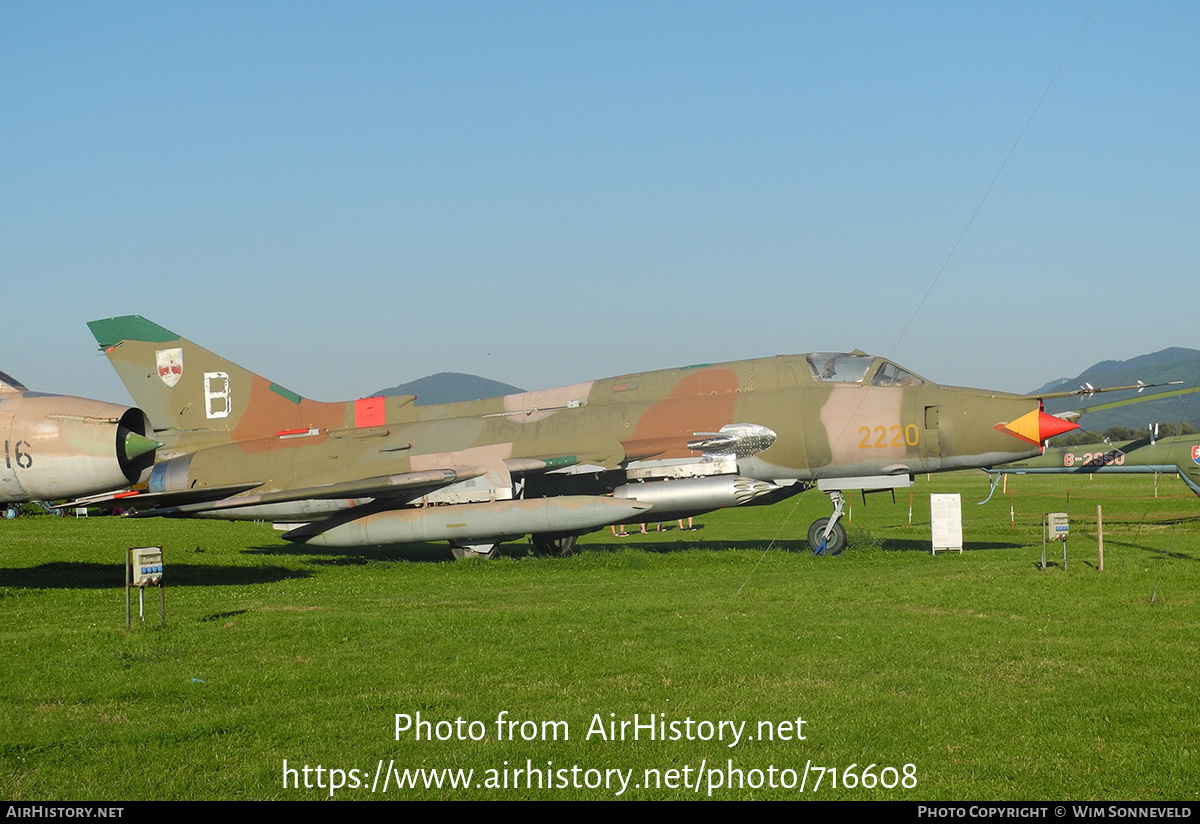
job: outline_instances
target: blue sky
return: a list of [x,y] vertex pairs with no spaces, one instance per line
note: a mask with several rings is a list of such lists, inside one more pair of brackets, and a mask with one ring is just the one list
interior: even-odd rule
[[[921,3],[414,3],[4,3],[0,1],[0,282],[5,286],[3,369],[34,388],[120,401],[127,397],[84,325],[94,318],[140,313],[304,395],[325,400],[353,397],[437,371],[464,371],[531,388],[654,368],[814,350],[867,349],[939,382],[1023,391],[1095,363],[1196,342],[1200,105],[1200,5],[1191,2]],[[1084,31],[940,278],[938,274],[1083,26]]]

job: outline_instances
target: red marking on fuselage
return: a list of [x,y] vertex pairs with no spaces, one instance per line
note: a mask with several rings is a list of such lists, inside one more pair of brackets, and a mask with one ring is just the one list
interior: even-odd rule
[[244,401],[235,393],[231,400],[232,414],[238,418],[231,432],[232,440],[241,443],[245,453],[256,453],[284,448],[296,448],[322,439],[324,437],[279,439],[278,432],[298,430],[302,432],[312,429],[320,430],[322,434],[345,427],[349,411],[346,403],[326,403],[304,399],[298,404],[270,390],[270,383],[259,376],[252,376],[248,396]]
[[385,424],[385,399],[381,397],[358,399],[355,403],[355,428],[363,428],[379,426]]
[[686,443],[697,431],[717,431],[722,426],[732,422],[737,395],[738,379],[736,372],[725,368],[714,368],[691,373],[679,381],[665,399],[650,406],[639,418],[633,433],[627,442],[653,442],[671,438],[679,445],[659,453],[664,458],[693,456],[695,452],[687,449]]

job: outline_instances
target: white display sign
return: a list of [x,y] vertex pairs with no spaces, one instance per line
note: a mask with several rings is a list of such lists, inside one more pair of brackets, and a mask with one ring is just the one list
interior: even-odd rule
[[932,532],[932,545],[931,550],[933,554],[940,550],[957,550],[961,553],[963,548],[962,531],[961,502],[960,493],[951,494],[930,494],[930,501]]

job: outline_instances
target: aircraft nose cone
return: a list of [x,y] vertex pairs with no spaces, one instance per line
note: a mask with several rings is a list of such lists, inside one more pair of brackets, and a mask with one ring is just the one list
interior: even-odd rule
[[124,437],[123,449],[126,459],[131,460],[156,449],[162,445],[160,442],[140,435],[134,432],[130,431]]
[[1057,435],[1079,428],[1078,424],[1048,414],[1040,410],[1033,410],[1014,421],[995,425],[995,429],[1006,432],[1020,439],[1035,445],[1041,446],[1045,441]]
[[1047,440],[1060,434],[1080,428],[1077,423],[1070,421],[1051,415],[1039,411],[1039,430],[1040,438],[1043,443]]

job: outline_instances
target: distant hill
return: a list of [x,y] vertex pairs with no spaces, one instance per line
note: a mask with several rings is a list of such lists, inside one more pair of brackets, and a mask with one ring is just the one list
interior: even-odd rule
[[[1083,382],[1097,387],[1127,385],[1140,381],[1149,384],[1181,380],[1181,385],[1144,390],[1140,397],[1148,397],[1198,385],[1200,378],[1200,350],[1174,347],[1154,353],[1140,356],[1124,361],[1101,361],[1074,378],[1063,378],[1045,384],[1029,394],[1039,394],[1076,389]],[[1156,422],[1178,424],[1185,421],[1200,430],[1200,393],[1149,400],[1083,415],[1079,425],[1090,431],[1099,433],[1112,426],[1122,426],[1139,429]],[[1091,407],[1139,397],[1136,391],[1098,394],[1086,399],[1077,397],[1046,401],[1046,410],[1053,413],[1071,410],[1083,411]]]
[[403,384],[377,391],[372,395],[417,395],[416,406],[433,405],[496,397],[526,391],[515,386],[469,374],[450,372],[445,372],[428,376]]

